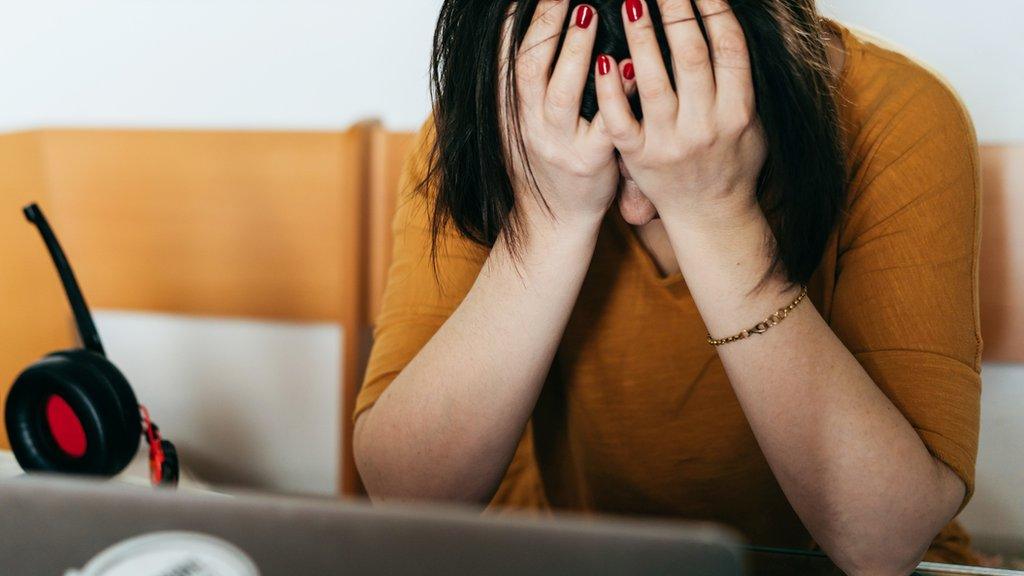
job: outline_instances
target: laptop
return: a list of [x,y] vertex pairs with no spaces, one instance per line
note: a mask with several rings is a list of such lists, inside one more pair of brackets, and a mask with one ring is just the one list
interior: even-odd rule
[[107,483],[52,478],[26,477],[0,482],[0,575],[106,576],[281,576],[465,574],[524,575],[667,574],[713,576],[738,575],[744,573],[744,554],[738,538],[728,530],[709,524],[581,518],[535,519],[488,516],[472,510],[411,505],[376,507],[363,503],[246,495],[230,496],[181,493]]

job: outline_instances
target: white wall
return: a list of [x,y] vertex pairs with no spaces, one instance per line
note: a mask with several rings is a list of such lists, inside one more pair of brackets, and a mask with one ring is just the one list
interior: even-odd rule
[[109,358],[120,368],[166,438],[174,442],[183,461],[197,475],[220,486],[267,487],[279,492],[302,494],[333,494],[338,488],[340,440],[340,355],[342,334],[339,326],[324,324],[289,324],[103,311],[96,314],[97,326],[103,337]]
[[[375,115],[397,128],[415,128],[428,112],[426,73],[431,36],[440,0],[393,0],[383,3],[370,0],[91,0],[0,0],[0,129],[45,125],[332,128]],[[954,83],[969,105],[985,142],[1024,139],[1024,118],[1019,102],[1024,90],[1024,44],[1019,22],[1024,21],[1024,2],[1017,0],[819,0],[826,13],[879,32],[934,65]]]
[[955,0],[818,0],[823,11],[844,21],[867,29],[897,44],[908,53],[925,61],[947,78],[965,99],[977,126],[980,139],[986,142],[1024,142],[1024,108],[1021,103],[1024,89],[1024,3],[1020,0],[977,0],[966,2]]
[[[431,35],[440,0],[277,0],[0,0],[0,130],[38,126],[75,125],[334,129],[373,115],[396,128],[414,128],[428,111],[426,71]],[[195,434],[198,395],[203,384],[216,382],[226,390],[244,393],[254,381],[258,389],[273,394],[280,374],[300,374],[314,390],[327,390],[336,383],[338,334],[322,327],[292,327],[241,323],[219,328],[172,319],[113,315],[99,319],[112,348],[151,403],[160,402],[167,432],[179,428],[187,446],[199,446]],[[945,74],[965,99],[985,142],[1024,141],[1024,31],[1024,2],[1017,0],[820,0],[826,12],[884,35]],[[1018,488],[1024,473],[1016,457],[995,452],[1023,434],[1020,391],[1024,388],[1024,366],[986,367],[985,419],[977,503],[966,515],[977,532],[1020,529],[1021,518],[993,514]],[[336,438],[316,444],[339,425],[328,416],[301,423],[298,416],[311,407],[298,401],[266,430],[275,434],[294,425],[311,439],[308,452],[289,453],[276,436],[257,436],[279,461],[263,461],[252,444],[246,447],[243,468],[205,467],[213,476],[252,478],[255,484],[276,489],[322,491],[333,483],[333,465],[311,466],[289,475],[295,457],[310,458],[333,445]],[[269,416],[270,407],[250,398],[237,408],[239,425]],[[192,380],[187,398],[171,395],[166,388]],[[322,362],[310,367],[302,350],[320,350]],[[234,428],[223,421],[214,429],[221,439]],[[213,340],[222,357],[195,343]],[[179,356],[172,364],[164,354],[169,348]],[[240,364],[228,370],[221,358]]]
[[415,128],[428,113],[427,70],[431,37],[440,2],[436,0],[277,0],[0,0],[0,129],[45,125],[155,126],[335,129],[370,116],[383,117],[396,128]]

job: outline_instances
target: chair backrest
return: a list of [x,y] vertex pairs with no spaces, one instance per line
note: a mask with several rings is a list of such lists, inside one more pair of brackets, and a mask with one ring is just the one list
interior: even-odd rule
[[[39,358],[40,352],[70,347],[75,342],[70,327],[70,313],[67,307],[53,306],[63,298],[53,267],[49,262],[41,242],[22,216],[20,208],[31,201],[45,198],[46,179],[39,133],[21,133],[0,136],[0,301],[3,307],[0,313],[0,390],[4,397],[9,386],[20,371]],[[0,425],[0,446],[7,448],[6,430]]]
[[[391,255],[391,219],[396,208],[401,169],[415,139],[412,132],[389,132],[369,121],[344,132],[259,132],[50,130],[0,135],[0,298],[4,305],[4,330],[0,330],[0,394],[20,371],[45,351],[71,346],[75,339],[66,308],[53,304],[64,298],[38,240],[23,221],[18,208],[31,200],[40,201],[57,227],[93,306],[98,308],[285,320],[337,322],[350,337],[343,338],[341,479],[344,493],[361,493],[351,447],[351,420],[346,407],[353,406],[365,363],[372,321],[377,315]],[[985,218],[981,265],[981,309],[987,361],[1024,362],[1024,339],[1015,331],[1024,321],[1024,227],[1013,224],[1024,215],[1024,146],[982,148]],[[7,444],[0,428],[0,444]]]
[[983,204],[983,236],[980,269],[980,301],[982,330],[985,348],[985,360],[993,362],[1024,363],[1024,336],[1019,329],[1024,323],[1024,145],[1009,146],[987,146],[982,148]]
[[[6,330],[0,331],[0,390],[5,391],[18,372],[44,352],[72,345],[74,337],[56,276],[38,238],[20,216],[20,207],[31,200],[39,201],[52,220],[94,308],[296,321],[320,321],[340,324],[347,336],[367,333],[367,247],[371,143],[381,139],[382,127],[366,122],[342,133],[79,130],[48,130],[0,136],[0,259],[4,264],[0,285]],[[349,401],[357,388],[365,354],[359,338],[344,337],[342,355],[344,400]],[[342,457],[341,479],[346,492],[359,490],[356,472],[348,449]],[[350,437],[350,419],[339,405],[345,437]]]

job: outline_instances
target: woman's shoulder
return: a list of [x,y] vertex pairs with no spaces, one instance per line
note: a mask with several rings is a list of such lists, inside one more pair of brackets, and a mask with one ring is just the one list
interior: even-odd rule
[[965,105],[951,84],[938,72],[926,64],[909,55],[892,43],[864,30],[838,23],[833,23],[842,33],[847,59],[841,79],[839,94],[841,113],[849,137],[876,140],[880,137],[890,137],[904,135],[916,138],[942,127],[949,136],[955,131],[963,139],[972,140],[976,139],[972,121]]
[[[931,175],[918,181],[921,186],[936,178],[968,177],[977,171],[977,138],[969,113],[956,91],[938,72],[905,53],[890,43],[867,32],[836,23],[843,36],[847,58],[839,90],[840,117],[844,133],[851,178],[851,201],[855,201],[862,191],[887,173],[899,172],[906,176]],[[887,180],[903,184],[890,187],[883,193],[917,195],[922,191],[911,179],[895,177]],[[964,187],[964,193],[971,194],[977,191]]]

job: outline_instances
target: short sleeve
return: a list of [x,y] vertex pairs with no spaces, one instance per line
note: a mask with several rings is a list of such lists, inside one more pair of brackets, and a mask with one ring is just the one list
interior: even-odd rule
[[930,451],[962,479],[967,489],[964,505],[973,493],[980,418],[981,360],[977,275],[980,234],[980,183],[977,142],[970,119],[955,95],[940,81],[923,70],[903,80],[909,89],[895,98],[890,116],[878,115],[866,124],[857,145],[864,152],[854,169],[848,211],[840,228],[834,294],[829,323],[875,382],[913,426]]
[[424,178],[429,150],[434,139],[432,125],[429,121],[421,128],[412,152],[404,167],[400,181],[398,206],[393,221],[393,251],[380,313],[374,327],[374,341],[362,387],[358,396],[353,415],[354,419],[371,407],[394,379],[426,344],[456,309],[475,281],[487,256],[487,249],[463,238],[453,231],[441,235],[435,260],[431,256],[431,196],[429,190],[420,191],[417,186]]

